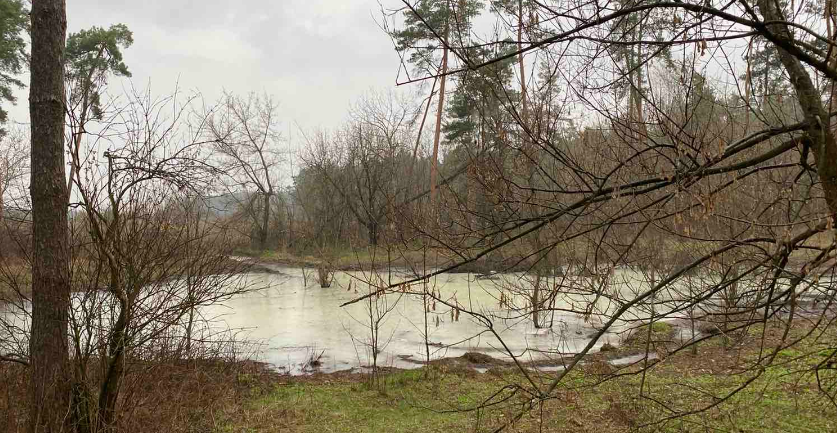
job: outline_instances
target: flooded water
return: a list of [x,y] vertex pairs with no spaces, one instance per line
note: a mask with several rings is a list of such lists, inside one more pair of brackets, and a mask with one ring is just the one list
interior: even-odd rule
[[643,354],[638,354],[615,359],[609,361],[610,364],[614,366],[626,366],[631,365],[645,361],[646,359],[649,361],[657,360],[659,356],[655,353],[651,353],[647,354],[641,353]]
[[[546,319],[553,324],[549,329],[535,329],[529,316],[500,307],[498,280],[479,280],[472,274],[443,274],[429,282],[443,299],[455,299],[464,308],[481,314],[490,324],[462,312],[458,317],[446,306],[429,304],[427,318],[422,297],[414,295],[389,295],[342,307],[341,304],[368,292],[369,275],[360,273],[338,273],[331,288],[322,288],[309,277],[308,287],[304,287],[301,269],[277,268],[283,274],[251,274],[249,283],[268,287],[227,301],[224,306],[215,306],[205,312],[206,316],[215,318],[216,325],[245,329],[247,338],[263,344],[256,357],[282,371],[298,374],[310,369],[312,357],[318,360],[317,370],[326,372],[349,369],[371,364],[372,321],[379,321],[378,340],[378,365],[405,368],[418,368],[427,356],[424,334],[426,319],[430,358],[456,357],[470,351],[478,351],[497,358],[508,359],[513,354],[525,361],[542,359],[580,351],[597,330],[594,323],[587,323],[577,314],[555,314]],[[598,344],[617,343],[618,337],[607,333]],[[400,276],[392,275],[392,281],[398,281]],[[388,275],[379,276],[389,281]]]
[[[246,356],[268,363],[275,369],[292,374],[359,369],[372,365],[372,346],[378,347],[377,366],[417,369],[429,358],[457,357],[469,352],[480,352],[506,361],[515,356],[521,361],[540,361],[539,365],[553,365],[560,369],[562,355],[577,353],[590,343],[605,319],[651,286],[640,274],[627,269],[615,270],[602,296],[592,297],[566,292],[548,302],[554,313],[542,313],[541,322],[545,327],[535,329],[530,316],[524,311],[528,305],[525,274],[498,274],[481,279],[472,274],[443,274],[428,280],[426,289],[450,304],[459,306],[460,312],[441,303],[425,302],[421,295],[396,293],[367,299],[344,307],[340,305],[370,292],[368,281],[377,281],[379,286],[406,280],[405,274],[365,274],[360,272],[338,273],[331,288],[320,288],[312,274],[305,286],[302,269],[276,266],[272,272],[246,274],[247,284],[260,289],[227,300],[221,304],[200,308],[202,319],[209,321],[212,332],[230,329],[237,331],[237,339],[255,343],[256,350]],[[626,335],[622,331],[670,311],[666,320],[675,325],[678,339],[684,342],[694,337],[689,329],[675,324],[684,317],[681,298],[688,292],[676,283],[627,311],[593,346],[592,353],[604,344],[618,345]],[[0,305],[0,320],[8,325],[0,330],[0,349],[13,353],[25,353],[28,315],[20,313],[28,307]],[[576,277],[575,285],[588,285],[596,279],[589,277]],[[589,316],[565,311],[583,311],[591,305]],[[546,280],[546,284],[556,288],[557,281]]]

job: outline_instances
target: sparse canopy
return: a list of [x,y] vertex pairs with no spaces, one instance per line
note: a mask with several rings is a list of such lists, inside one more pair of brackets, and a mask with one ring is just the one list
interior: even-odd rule
[[106,29],[95,26],[87,30],[83,30],[68,36],[66,50],[66,77],[70,94],[68,98],[69,105],[80,110],[78,116],[83,119],[92,114],[92,118],[101,119],[102,111],[100,99],[100,93],[107,83],[107,79],[110,74],[119,77],[131,77],[131,73],[123,60],[122,50],[129,47],[133,44],[133,34],[125,24],[115,24]]
[[131,46],[133,42],[132,33],[125,24],[116,24],[107,29],[93,27],[70,35],[67,39],[65,61],[65,71],[67,83],[67,110],[69,114],[69,125],[71,133],[70,154],[71,169],[68,184],[69,197],[71,195],[75,174],[80,171],[82,162],[79,154],[83,135],[90,120],[102,120],[103,114],[101,96],[111,75],[119,77],[130,77],[131,74],[123,60],[122,50]]
[[209,121],[207,140],[211,142],[219,164],[229,175],[224,179],[231,193],[247,192],[246,197],[241,204],[254,226],[256,233],[254,237],[258,248],[263,249],[268,248],[269,228],[271,220],[271,203],[276,200],[280,173],[279,169],[283,156],[279,146],[283,139],[279,131],[278,103],[273,100],[271,96],[252,93],[244,97],[225,93],[214,110],[204,114]]

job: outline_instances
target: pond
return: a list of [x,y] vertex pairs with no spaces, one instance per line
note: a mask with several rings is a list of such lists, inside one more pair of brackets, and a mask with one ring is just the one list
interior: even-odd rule
[[[445,273],[427,280],[427,289],[451,304],[460,306],[461,312],[431,300],[426,304],[421,295],[395,293],[368,299],[342,307],[347,302],[370,292],[370,286],[365,282],[376,280],[379,286],[403,281],[409,277],[405,272],[381,272],[374,275],[361,272],[338,272],[331,287],[322,289],[311,274],[306,285],[302,269],[268,265],[270,272],[254,272],[242,276],[254,290],[199,310],[200,314],[210,325],[209,333],[227,338],[230,334],[221,332],[231,328],[236,334],[236,339],[255,349],[243,355],[269,364],[278,371],[294,374],[336,371],[367,367],[372,364],[372,340],[379,349],[377,365],[383,367],[418,368],[429,358],[457,357],[469,352],[479,352],[505,360],[511,359],[511,354],[523,361],[539,361],[539,365],[561,365],[560,356],[580,352],[602,326],[602,322],[624,304],[649,288],[650,284],[641,273],[627,269],[615,269],[599,296],[572,293],[572,287],[594,287],[602,281],[595,276],[545,277],[542,287],[562,287],[560,296],[548,301],[552,312],[541,314],[542,328],[535,328],[526,309],[532,285],[528,275],[512,273],[479,276],[465,273]],[[671,311],[666,320],[685,317],[684,300],[689,299],[689,288],[678,281],[629,310],[594,344],[593,353],[603,344],[618,345],[626,335],[624,331],[651,317]],[[0,349],[25,353],[28,316],[20,313],[29,307],[0,306],[0,319],[13,326],[0,329]],[[568,311],[582,311],[591,304],[595,306],[587,316]],[[693,337],[681,331],[678,338],[685,341]],[[170,334],[176,345],[178,330]],[[145,333],[152,333],[161,327],[153,327]],[[9,339],[9,330],[18,335]],[[423,290],[412,286],[413,293]]]
[[[204,310],[204,316],[213,318],[215,326],[242,329],[247,339],[262,344],[255,357],[281,371],[297,374],[312,370],[311,359],[317,359],[316,371],[333,372],[371,364],[372,321],[381,318],[377,338],[380,351],[377,362],[380,367],[419,368],[427,355],[424,334],[426,320],[430,358],[456,357],[470,351],[479,351],[495,357],[508,359],[511,352],[526,362],[580,351],[597,331],[597,322],[588,323],[578,314],[557,313],[545,319],[553,325],[547,329],[535,329],[530,317],[500,306],[499,286],[519,276],[510,273],[494,279],[479,279],[474,274],[454,273],[440,275],[430,280],[431,290],[436,289],[442,299],[456,299],[461,306],[489,318],[495,335],[483,321],[464,313],[456,317],[448,306],[429,304],[426,318],[423,297],[416,295],[390,295],[360,302],[343,307],[339,305],[368,292],[369,274],[339,272],[330,288],[321,288],[311,276],[305,288],[302,269],[276,267],[277,273],[249,274],[247,283],[263,288]],[[609,332],[597,344],[617,344],[619,337]],[[406,275],[379,275],[383,280],[402,281]]]

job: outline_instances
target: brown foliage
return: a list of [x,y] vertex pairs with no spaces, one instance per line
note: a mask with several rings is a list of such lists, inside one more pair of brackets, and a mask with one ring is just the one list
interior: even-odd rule
[[[225,420],[243,410],[242,402],[253,394],[254,390],[275,380],[276,376],[261,364],[249,361],[193,360],[186,361],[171,360],[163,362],[134,362],[129,375],[124,384],[122,401],[126,404],[114,426],[114,431],[173,432],[204,432],[214,430]],[[29,380],[28,368],[17,364],[0,363],[0,383],[5,384],[0,395],[0,421],[7,433],[23,432],[28,411],[24,394]]]

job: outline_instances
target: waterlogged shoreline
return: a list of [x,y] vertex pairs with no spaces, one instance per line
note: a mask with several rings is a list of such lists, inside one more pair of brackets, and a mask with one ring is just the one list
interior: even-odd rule
[[[224,326],[246,330],[248,340],[262,343],[255,359],[269,364],[277,372],[293,375],[359,370],[363,371],[372,364],[369,308],[387,312],[379,318],[377,366],[405,370],[420,368],[430,362],[445,358],[459,358],[469,353],[480,353],[504,363],[513,362],[509,350],[521,364],[556,368],[584,349],[602,326],[601,319],[594,317],[587,319],[575,313],[556,313],[551,319],[553,328],[534,328],[528,316],[519,314],[500,305],[496,284],[502,284],[504,279],[518,278],[516,274],[495,275],[495,279],[480,278],[472,274],[442,274],[430,280],[431,287],[444,299],[453,299],[470,310],[493,319],[493,329],[503,340],[502,344],[479,320],[464,313],[457,319],[445,306],[429,304],[427,319],[428,339],[424,339],[425,318],[421,296],[394,294],[378,298],[370,305],[369,300],[341,307],[346,302],[364,294],[363,281],[374,277],[368,272],[337,272],[332,288],[321,288],[314,280],[303,286],[302,269],[273,266],[272,274],[261,274],[257,283],[270,287],[230,300],[217,314]],[[637,355],[637,350],[625,352],[620,349],[644,332],[646,319],[636,318],[649,313],[636,310],[630,323],[619,321],[599,338],[588,352],[588,356],[603,352],[602,357],[619,356]],[[720,331],[713,325],[696,320],[692,323],[684,312],[672,317],[654,321],[655,340],[683,343]],[[627,296],[641,288],[624,283]],[[629,280],[630,271],[622,271],[617,277]],[[406,278],[405,274],[394,272],[391,279]],[[570,308],[570,304],[556,304],[556,308]],[[608,311],[613,306],[601,305],[601,311]],[[520,305],[521,299],[505,300]],[[389,275],[382,273],[375,276],[387,279]],[[814,303],[801,300],[803,306]]]
[[[342,307],[341,305],[366,293],[369,288],[363,282],[375,278],[396,282],[412,276],[409,270],[391,268],[392,272],[348,271],[337,272],[331,288],[321,288],[311,276],[304,278],[303,269],[262,262],[249,258],[232,257],[230,261],[238,263],[237,268],[248,270],[242,276],[246,284],[257,289],[234,296],[219,304],[201,308],[200,315],[210,323],[209,333],[232,331],[238,341],[247,345],[248,358],[264,364],[277,373],[292,375],[364,372],[373,364],[371,354],[370,307],[379,326],[377,330],[378,348],[377,367],[404,370],[416,369],[443,359],[457,359],[470,354],[482,354],[492,361],[472,363],[478,369],[515,363],[509,352],[514,354],[519,364],[556,370],[569,363],[573,356],[582,351],[599,332],[603,322],[597,317],[585,318],[576,313],[558,312],[548,318],[552,328],[534,328],[528,315],[507,308],[509,304],[524,307],[525,298],[501,298],[498,286],[520,278],[522,274],[505,274],[477,275],[465,273],[445,273],[430,279],[428,288],[444,299],[455,300],[458,305],[492,320],[492,328],[464,312],[460,315],[443,305],[427,304],[427,315],[420,295],[397,293]],[[635,318],[643,311],[635,311],[632,322],[618,322],[597,340],[585,358],[595,355],[609,362],[611,356],[634,356],[640,352],[621,350],[645,320]],[[681,316],[654,322],[656,326],[665,326],[665,334],[657,339],[684,343],[693,338],[691,324]],[[630,287],[636,276],[628,270],[620,270],[614,276],[627,297],[644,286]],[[694,339],[702,338],[704,325],[696,322]],[[573,305],[556,303],[554,309],[570,309]],[[800,300],[802,306],[818,305],[813,301]],[[601,305],[601,312],[613,306]]]
[[[740,372],[760,355],[763,345],[779,344],[784,330],[771,325],[756,327],[728,346],[720,335],[701,344],[697,354],[682,352],[668,356],[663,354],[676,348],[676,343],[661,342],[657,352],[633,354],[643,342],[583,357],[572,371],[564,372],[561,365],[527,365],[525,372],[507,363],[476,354],[438,360],[413,371],[382,367],[376,374],[367,369],[332,373],[314,373],[302,376],[279,375],[272,379],[274,385],[258,384],[258,392],[245,405],[247,412],[233,413],[226,421],[229,430],[269,430],[280,425],[283,431],[382,431],[405,432],[426,431],[492,431],[512,420],[515,431],[579,432],[584,431],[632,432],[661,430],[655,421],[670,419],[673,405],[659,406],[653,403],[670,395],[681,396],[674,404],[681,417],[662,431],[681,431],[683,425],[721,431],[751,431],[774,433],[793,431],[833,431],[837,424],[833,408],[824,402],[812,375],[788,375],[787,370],[792,367],[801,371],[822,360],[815,343],[808,341],[801,349],[780,351],[778,365],[770,366],[746,388],[719,404],[719,399],[752,377]],[[793,338],[810,331],[802,324],[790,330]],[[550,392],[541,402],[535,401],[542,392]],[[811,358],[799,358],[799,353],[812,353]],[[560,374],[561,380],[556,388],[550,388]],[[677,335],[673,326],[666,338]]]
[[[397,250],[388,255],[386,251],[370,251],[362,249],[355,251],[350,251],[319,258],[311,256],[301,256],[288,253],[267,252],[269,253],[244,252],[238,257],[250,260],[261,265],[275,265],[292,268],[317,268],[324,264],[336,271],[352,272],[366,270],[385,271],[389,269],[399,270],[407,270],[413,274],[421,275],[434,270],[447,268],[457,263],[461,260],[458,256],[455,260],[432,252],[410,251],[405,252]],[[486,274],[494,272],[526,272],[531,270],[533,263],[529,260],[521,260],[517,258],[483,258],[463,264],[449,271],[448,273],[465,273]]]
[[[371,307],[385,312],[380,319],[377,366],[404,370],[419,368],[430,362],[443,358],[457,358],[469,353],[482,353],[501,362],[512,362],[509,350],[523,364],[557,366],[584,349],[599,331],[600,320],[586,320],[576,313],[556,313],[550,317],[552,328],[534,328],[529,317],[500,305],[496,280],[481,279],[473,274],[441,274],[429,282],[442,298],[455,300],[465,308],[492,319],[493,330],[487,329],[484,323],[464,313],[458,318],[446,306],[429,304],[426,319],[420,296],[395,294],[376,298]],[[322,288],[310,279],[305,287],[301,269],[267,265],[274,268],[270,273],[249,275],[249,283],[267,288],[232,298],[222,307],[206,309],[205,315],[215,317],[219,326],[243,330],[245,339],[259,344],[254,360],[269,364],[277,372],[293,375],[360,370],[372,364],[369,300],[341,307],[344,303],[366,293],[361,281],[372,277],[367,273],[337,272],[332,288]],[[618,323],[597,341],[590,352],[619,346],[634,324]],[[677,329],[678,338],[687,338],[685,329]],[[405,274],[392,274],[394,282]],[[423,337],[427,319],[428,339]],[[504,340],[497,340],[495,332]],[[517,277],[509,273],[506,278]]]

